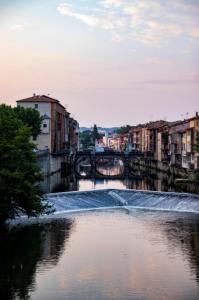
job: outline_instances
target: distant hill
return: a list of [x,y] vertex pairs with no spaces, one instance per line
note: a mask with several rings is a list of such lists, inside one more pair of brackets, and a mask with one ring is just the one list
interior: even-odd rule
[[[114,132],[120,127],[113,127],[107,128],[109,127],[98,127],[98,131],[105,131],[103,132],[107,131],[110,132]],[[89,131],[87,130],[92,131],[92,127],[80,127],[80,132]]]

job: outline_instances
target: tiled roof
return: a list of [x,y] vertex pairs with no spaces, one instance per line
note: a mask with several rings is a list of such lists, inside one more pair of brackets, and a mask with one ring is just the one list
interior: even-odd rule
[[39,102],[54,103],[59,103],[59,101],[58,100],[45,95],[34,95],[31,97],[20,100],[18,100],[16,101],[20,103],[27,102]]
[[[37,95],[35,94],[31,97],[15,101],[18,103],[34,102],[39,103],[56,103],[60,105],[63,109],[67,109],[58,101],[60,100],[55,99],[45,95]],[[71,114],[66,111],[66,114],[70,115]]]
[[147,128],[150,129],[157,129],[164,126],[168,124],[168,122],[166,121],[161,120],[159,121],[151,122],[147,124]]

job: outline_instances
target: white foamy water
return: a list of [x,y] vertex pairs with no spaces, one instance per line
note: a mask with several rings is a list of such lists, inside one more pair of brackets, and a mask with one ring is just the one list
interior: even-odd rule
[[52,194],[48,194],[47,197],[48,201],[52,204],[56,211],[56,213],[61,213],[66,212],[88,210],[92,209],[107,208],[118,207],[133,208],[131,207],[156,210],[174,211],[185,212],[190,212],[199,213],[199,195],[177,193],[159,192],[130,190],[108,189],[105,190],[82,191],[80,192],[68,192]]

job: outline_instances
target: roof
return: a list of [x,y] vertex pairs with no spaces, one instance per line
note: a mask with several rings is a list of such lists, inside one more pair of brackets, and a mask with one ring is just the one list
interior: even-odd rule
[[196,116],[193,117],[189,119],[189,121],[198,120],[199,119],[199,115],[197,113]]
[[34,102],[41,103],[56,103],[60,105],[61,107],[65,109],[65,107],[58,101],[60,100],[55,99],[45,95],[39,95],[33,94],[33,96],[31,97],[15,101],[18,103]]
[[159,121],[150,122],[147,124],[147,128],[150,129],[157,129],[163,127],[165,127],[163,126],[170,124],[168,122],[163,120],[159,120]]
[[140,124],[135,127],[132,127],[129,132],[131,133],[135,132],[139,132],[140,131],[144,128],[149,129],[158,129],[168,125],[169,123],[169,122],[162,120],[158,120],[160,121],[152,121],[148,123],[144,124]]
[[142,130],[142,127],[140,126],[136,126],[138,127],[131,128],[129,131],[129,133],[131,133],[138,132]]
[[37,95],[35,94],[31,97],[20,100],[18,100],[16,101],[20,103],[27,102],[45,102],[50,103],[48,102],[55,103],[59,103],[59,101],[58,100],[45,95]]

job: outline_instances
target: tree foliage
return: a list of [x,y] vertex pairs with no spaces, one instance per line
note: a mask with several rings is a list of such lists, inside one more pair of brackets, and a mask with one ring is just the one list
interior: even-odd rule
[[[30,143],[31,128],[27,126],[26,120],[23,123],[22,118],[19,118],[15,110],[8,106],[4,105],[0,105],[0,223],[3,223],[7,218],[12,218],[21,213],[25,213],[29,216],[34,216],[48,210],[50,207],[42,203],[42,194],[39,188],[38,182],[42,179],[41,173],[36,161],[36,156],[34,152],[34,144]],[[29,114],[26,111],[25,114]]]
[[100,135],[98,131],[97,125],[95,123],[93,128],[92,135],[93,143],[95,146],[95,141],[99,139],[100,139],[101,136]]
[[21,120],[23,124],[30,128],[31,135],[33,136],[37,136],[40,132],[42,117],[40,117],[40,115],[38,111],[32,108],[26,108],[19,106],[13,108],[4,104],[2,104],[0,105],[1,115],[4,115],[4,117],[11,117],[15,119]]
[[14,112],[16,113],[18,119],[19,119],[31,129],[31,135],[33,136],[37,136],[40,132],[42,118],[37,110],[32,108],[26,108],[19,106],[18,106],[14,108]]
[[131,126],[129,125],[125,125],[127,126],[123,126],[117,129],[116,132],[118,134],[127,134],[131,128]]
[[80,137],[79,135],[80,140],[80,144],[81,144],[83,149],[86,150],[84,149],[88,149],[88,147],[93,146],[92,137],[92,132],[88,130],[85,131],[80,133]]

